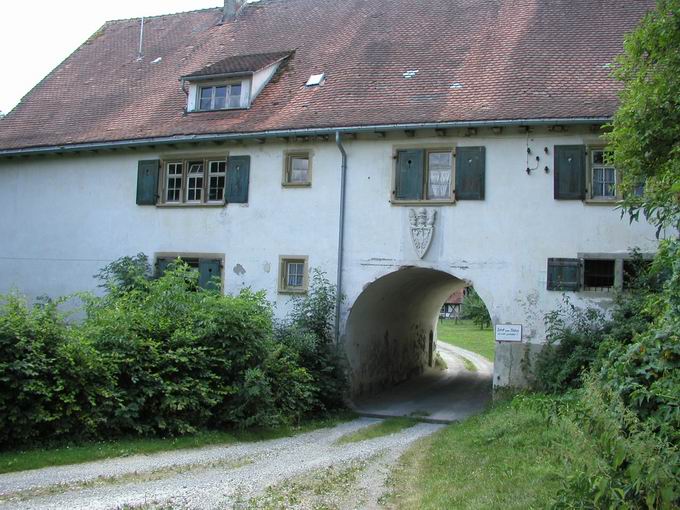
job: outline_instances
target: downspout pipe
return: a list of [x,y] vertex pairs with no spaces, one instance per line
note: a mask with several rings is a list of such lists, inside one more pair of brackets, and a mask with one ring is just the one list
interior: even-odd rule
[[341,172],[340,193],[339,216],[338,241],[337,268],[336,295],[335,324],[335,340],[338,345],[340,336],[340,322],[342,295],[342,281],[344,241],[345,207],[346,185],[347,159],[347,155],[345,149],[342,144],[342,136],[340,131],[335,131],[335,138],[336,144],[341,154]]

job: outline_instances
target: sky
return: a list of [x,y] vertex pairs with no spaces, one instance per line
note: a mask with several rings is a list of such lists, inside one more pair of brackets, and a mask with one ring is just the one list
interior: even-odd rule
[[75,50],[107,20],[130,18],[172,13],[219,6],[224,5],[222,0],[9,0],[0,0],[0,74],[2,86],[0,93],[0,111],[8,113],[28,91]]

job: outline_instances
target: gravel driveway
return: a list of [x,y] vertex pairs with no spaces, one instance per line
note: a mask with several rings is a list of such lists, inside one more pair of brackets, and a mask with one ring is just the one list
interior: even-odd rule
[[[142,455],[0,475],[0,509],[238,509],[363,509],[381,508],[389,489],[388,479],[395,463],[413,442],[441,428],[441,424],[421,423],[391,435],[354,443],[336,444],[339,437],[381,421],[377,418],[361,418],[330,428],[320,429],[293,437],[264,441]],[[404,415],[423,410],[432,418],[459,420],[481,411],[490,397],[492,364],[479,355],[452,346],[440,345],[440,351],[449,364],[450,370],[429,373],[374,399],[367,411],[390,415]],[[477,370],[472,372],[463,368],[461,356],[471,360]]]
[[362,418],[327,429],[321,429],[289,438],[128,457],[77,465],[57,467],[0,475],[0,508],[15,509],[63,509],[168,508],[210,509],[287,508],[377,508],[386,490],[385,483],[392,465],[412,442],[437,430],[441,425],[422,423],[395,434],[355,443],[336,445],[335,441],[341,436],[380,421],[372,418]]

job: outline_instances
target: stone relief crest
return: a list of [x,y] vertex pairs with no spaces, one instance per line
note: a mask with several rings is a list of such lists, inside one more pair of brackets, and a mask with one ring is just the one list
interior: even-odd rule
[[415,209],[409,209],[409,216],[411,237],[413,245],[418,257],[422,259],[430,246],[433,234],[436,214],[436,210],[428,210],[421,208],[417,210]]

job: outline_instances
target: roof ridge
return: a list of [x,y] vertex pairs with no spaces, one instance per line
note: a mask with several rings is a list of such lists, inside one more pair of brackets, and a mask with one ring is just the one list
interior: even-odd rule
[[128,18],[123,18],[108,20],[105,23],[105,25],[109,24],[126,22],[133,21],[138,21],[143,18],[146,20],[180,15],[187,14],[192,14],[210,11],[222,11],[222,6],[217,6],[215,7],[211,7],[199,9],[190,10],[186,11],[180,11],[172,13],[159,14],[150,16],[140,16]]

